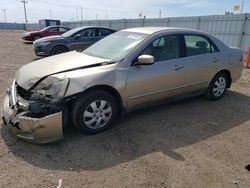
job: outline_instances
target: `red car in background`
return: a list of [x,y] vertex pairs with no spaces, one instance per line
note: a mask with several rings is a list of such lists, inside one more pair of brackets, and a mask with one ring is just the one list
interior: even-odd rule
[[39,31],[33,31],[27,32],[22,34],[22,38],[25,40],[30,41],[34,41],[38,39],[43,37],[56,35],[60,35],[72,29],[70,29],[70,28],[62,26],[51,26],[47,27]]

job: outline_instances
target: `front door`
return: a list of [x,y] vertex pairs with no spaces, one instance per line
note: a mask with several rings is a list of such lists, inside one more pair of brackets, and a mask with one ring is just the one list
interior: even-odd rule
[[182,93],[182,88],[184,81],[184,66],[183,62],[180,57],[182,56],[181,52],[180,43],[180,35],[166,35],[155,40],[146,47],[140,55],[152,55],[155,59],[155,63],[151,65],[136,65],[136,61],[130,68],[128,78],[127,85],[128,107],[130,108],[141,104],[155,101],[175,95]]

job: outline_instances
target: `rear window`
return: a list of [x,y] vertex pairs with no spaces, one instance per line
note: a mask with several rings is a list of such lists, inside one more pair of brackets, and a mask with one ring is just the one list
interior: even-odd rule
[[186,46],[186,55],[189,56],[201,55],[202,54],[213,53],[217,51],[217,47],[209,41],[210,40],[205,37],[196,35],[184,35],[185,42]]
[[113,33],[113,31],[108,29],[98,29],[98,36],[107,36]]
[[67,32],[69,29],[68,28],[60,27],[59,28],[59,32]]
[[56,27],[52,27],[48,29],[48,32],[58,32],[58,28]]

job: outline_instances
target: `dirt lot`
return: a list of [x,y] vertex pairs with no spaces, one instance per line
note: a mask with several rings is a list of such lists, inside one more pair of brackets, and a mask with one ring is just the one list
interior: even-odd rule
[[[60,178],[64,187],[178,187],[182,188],[195,187],[201,188],[206,187],[250,187],[250,173],[244,167],[250,163],[250,70],[244,70],[244,75],[238,82],[234,84],[222,100],[215,102],[211,102],[199,97],[160,106],[136,112],[129,115],[121,122],[107,131],[97,135],[82,135],[72,130],[67,132],[63,141],[50,145],[34,145],[15,138],[6,127],[0,125],[0,187],[56,187]],[[2,107],[4,93],[7,87],[11,84],[15,71],[21,66],[36,58],[32,50],[32,45],[23,43],[20,37],[20,31],[0,31],[0,102]]]

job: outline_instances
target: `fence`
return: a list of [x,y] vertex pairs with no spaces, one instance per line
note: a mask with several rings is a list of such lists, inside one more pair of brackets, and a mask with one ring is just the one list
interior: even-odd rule
[[0,21],[0,29],[4,29],[15,30],[24,30],[25,28],[25,24],[15,23],[1,23]]
[[245,56],[250,45],[250,14],[238,14],[236,15],[221,15],[209,16],[187,17],[164,18],[158,19],[159,18],[149,19],[131,19],[109,20],[96,20],[73,22],[63,22],[63,25],[70,27],[89,26],[100,26],[107,27],[118,30],[127,28],[136,27],[161,26],[159,27],[176,27],[189,28],[201,30],[206,31],[214,35],[227,44],[227,45],[241,48],[244,52]]
[[[167,18],[139,19],[130,19],[108,20],[95,20],[72,22],[62,22],[62,25],[67,26],[71,28],[82,26],[101,26],[111,28],[116,30],[120,30],[125,28],[138,27],[156,26],[165,27],[174,27],[191,28],[206,31],[214,35],[230,46],[239,47],[243,50],[246,56],[248,47],[250,46],[250,15],[248,12],[247,14],[227,15],[202,16],[190,17],[179,17]],[[9,24],[10,28],[6,27],[9,25],[1,24],[0,22],[0,29],[4,28],[13,29],[23,29],[25,24],[16,24],[16,28],[14,25],[10,25]],[[28,24],[26,28],[38,28],[38,24]]]

